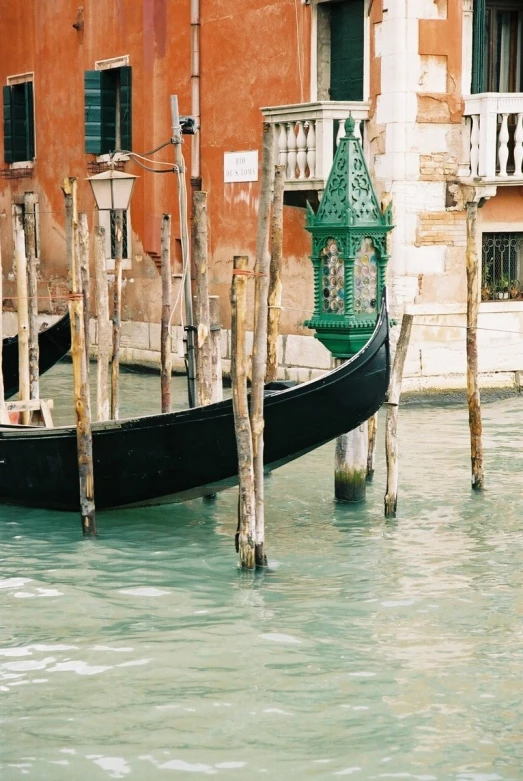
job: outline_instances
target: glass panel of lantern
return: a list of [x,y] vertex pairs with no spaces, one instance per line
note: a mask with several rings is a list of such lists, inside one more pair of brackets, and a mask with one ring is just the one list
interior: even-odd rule
[[335,240],[330,237],[321,253],[322,263],[322,311],[326,313],[337,314],[345,314],[344,268],[344,264],[343,260],[340,256],[340,250]]
[[377,300],[377,283],[378,279],[377,268],[377,258],[375,249],[371,239],[365,237],[355,257],[354,266],[354,312],[357,314],[367,314],[376,312]]

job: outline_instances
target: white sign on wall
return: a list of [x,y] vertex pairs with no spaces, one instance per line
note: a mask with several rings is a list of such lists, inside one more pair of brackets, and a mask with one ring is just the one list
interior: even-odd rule
[[243,182],[258,181],[258,150],[244,151],[228,153],[224,153],[224,182]]

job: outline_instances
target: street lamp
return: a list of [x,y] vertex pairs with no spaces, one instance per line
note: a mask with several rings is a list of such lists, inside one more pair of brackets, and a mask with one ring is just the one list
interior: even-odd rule
[[91,186],[98,210],[119,210],[126,211],[128,208],[137,176],[128,173],[111,169],[87,178]]

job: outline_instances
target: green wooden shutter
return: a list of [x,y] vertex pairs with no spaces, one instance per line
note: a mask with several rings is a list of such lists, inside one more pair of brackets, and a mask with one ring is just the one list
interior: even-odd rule
[[7,86],[3,86],[3,120],[4,142],[4,159],[5,163],[10,163],[14,162],[14,158],[12,145],[13,137],[12,116],[11,93],[11,87]]
[[471,93],[476,94],[486,91],[487,40],[487,27],[486,0],[474,0],[473,11],[473,47],[472,78]]
[[24,100],[25,108],[26,130],[25,144],[26,150],[26,155],[25,160],[33,160],[35,156],[34,122],[34,113],[33,82],[25,82],[24,87]]
[[348,101],[363,101],[364,51],[364,0],[344,0],[344,2],[330,3],[331,25],[331,77],[330,96],[331,100]]
[[127,151],[132,151],[132,68],[128,66],[120,67],[120,125],[121,149]]
[[85,153],[102,154],[102,71],[85,71],[84,78],[85,120]]

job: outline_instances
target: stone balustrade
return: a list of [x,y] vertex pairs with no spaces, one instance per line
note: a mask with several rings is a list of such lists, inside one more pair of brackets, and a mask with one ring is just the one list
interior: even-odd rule
[[350,114],[355,121],[355,133],[360,139],[364,139],[364,124],[368,118],[369,104],[364,102],[321,101],[317,102],[262,108],[265,121],[275,125],[275,160],[286,167],[285,190],[323,190],[330,172],[335,150],[341,137],[345,135],[344,123]]
[[523,180],[523,93],[483,93],[465,98],[465,115],[468,119],[470,135],[470,156],[467,162],[465,176],[475,180],[480,179],[487,183],[504,184],[521,184]]

